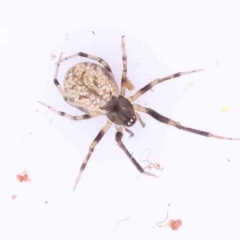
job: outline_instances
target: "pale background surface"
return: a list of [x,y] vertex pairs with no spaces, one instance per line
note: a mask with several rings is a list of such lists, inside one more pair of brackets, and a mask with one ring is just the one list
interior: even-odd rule
[[[115,127],[111,129],[95,150],[76,191],[72,191],[74,179],[93,139],[106,121],[105,117],[79,122],[74,122],[66,118],[61,117],[38,104],[39,100],[70,114],[82,114],[64,102],[52,81],[55,67],[50,55],[54,54],[58,57],[61,50],[65,56],[81,51],[102,57],[110,64],[117,80],[120,84],[122,66],[121,35],[125,35],[128,60],[128,75],[134,84],[136,90],[155,78],[181,71],[204,67],[204,72],[176,79],[157,86],[137,101],[185,125],[227,136],[240,137],[239,123],[240,119],[239,74],[240,39],[239,28],[240,17],[237,2],[225,1],[128,1],[49,1],[45,3],[24,1],[2,1],[0,13],[0,78],[1,84],[0,105],[1,109],[0,128],[0,239],[6,240],[91,239],[185,239],[240,239],[239,219],[240,159],[240,143],[210,139],[184,132],[162,124],[146,115],[141,115],[147,126],[144,130],[137,123],[133,128],[135,135],[131,140],[126,133],[123,141],[140,163],[144,166],[142,154],[147,148],[151,149],[150,161],[161,163],[163,170],[154,172],[161,176],[157,179],[142,176],[136,180],[139,175],[136,169],[115,143]],[[171,203],[169,218],[182,219],[183,224],[178,231],[173,231],[169,228],[159,228],[155,224],[165,218],[168,203]],[[19,183],[15,176],[25,169],[26,167],[32,183]],[[67,69],[75,63],[84,59],[78,58],[63,64],[60,70],[59,78],[60,84]],[[126,218],[130,219],[120,223],[112,235],[118,221]],[[12,200],[12,195],[17,195],[16,199]]]

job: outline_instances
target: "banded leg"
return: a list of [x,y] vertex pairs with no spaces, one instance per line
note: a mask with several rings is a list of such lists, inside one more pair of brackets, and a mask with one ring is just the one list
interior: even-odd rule
[[181,130],[182,130],[196,134],[207,137],[210,137],[225,140],[240,141],[240,138],[234,138],[221,136],[217,135],[207,132],[191,128],[184,126],[183,127],[180,123],[176,122],[173,120],[164,116],[149,108],[146,108],[137,104],[133,104],[134,109],[138,111],[143,112],[148,114],[152,117],[161,122],[165,124],[171,125]]
[[77,57],[81,56],[82,57],[88,58],[99,62],[101,64],[102,64],[105,69],[111,73],[112,73],[110,66],[101,58],[85,53],[81,52],[79,52],[79,53],[71,55],[62,59],[60,62],[61,64],[64,61]]
[[39,101],[39,103],[51,110],[61,116],[63,116],[69,118],[73,120],[80,120],[89,119],[95,117],[100,115],[98,115],[93,116],[86,114],[85,114],[81,116],[74,116],[58,110],[44,103]]
[[105,134],[109,129],[111,126],[112,122],[108,121],[106,125],[103,127],[95,138],[91,145],[90,145],[88,153],[84,161],[81,166],[77,177],[75,182],[73,190],[75,190],[83,172],[90,158],[90,157],[96,146],[100,141]]
[[127,99],[131,102],[133,102],[138,98],[144,94],[149,90],[153,88],[155,85],[171,79],[179,77],[185,75],[191,74],[197,72],[204,70],[202,69],[199,69],[190,71],[183,72],[179,72],[163,78],[158,78],[152,81],[139,90],[132,96]]
[[122,131],[122,126],[116,125],[115,125],[117,130],[115,138],[118,145],[125,153],[129,158],[136,168],[137,168],[140,173],[144,173],[144,174],[152,176],[157,177],[157,176],[151,173],[144,171],[144,170],[130,153],[125,146],[122,141],[123,134]]
[[127,58],[125,44],[124,40],[124,36],[122,36],[122,50],[123,54],[122,57],[123,67],[121,83],[121,93],[119,93],[123,96],[125,96],[125,88],[127,88],[129,90],[133,90],[134,88],[133,84],[131,82],[127,77]]
[[54,76],[54,83],[57,88],[66,102],[68,102],[68,97],[67,95],[59,83],[57,79],[58,74],[59,70],[60,63],[62,58],[62,54],[61,52],[59,59],[57,63],[56,70]]

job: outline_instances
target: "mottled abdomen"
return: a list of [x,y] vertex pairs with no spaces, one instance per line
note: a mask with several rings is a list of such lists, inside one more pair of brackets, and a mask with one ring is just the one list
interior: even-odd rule
[[103,107],[112,99],[112,95],[113,96],[119,97],[119,92],[118,87],[114,79],[113,75],[104,68],[99,65],[92,63],[83,63],[79,63],[74,66],[67,71],[64,81],[64,87],[65,91],[68,95],[71,100],[71,102],[68,101],[69,104],[80,109],[84,112],[91,115],[100,114],[105,114],[107,111],[100,109]]

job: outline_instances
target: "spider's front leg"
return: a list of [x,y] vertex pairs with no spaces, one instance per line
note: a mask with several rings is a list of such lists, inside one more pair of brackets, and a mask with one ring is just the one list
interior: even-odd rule
[[144,171],[144,170],[135,159],[132,155],[127,149],[123,143],[122,140],[123,135],[122,130],[122,126],[117,125],[115,124],[117,130],[115,138],[118,145],[124,152],[128,157],[134,165],[138,170],[141,173],[143,173],[150,176],[157,177],[159,177],[151,173]]
[[[125,89],[132,90],[134,89],[134,86],[131,82],[127,77],[127,60],[126,51],[125,47],[124,36],[122,36],[122,49],[123,53],[122,57],[123,67],[121,83],[121,90],[120,95],[125,96]],[[137,119],[143,128],[144,126],[145,128],[145,124],[142,120],[139,114],[137,112],[136,115]],[[130,134],[131,138],[134,134],[130,133],[130,130],[128,130],[124,129]]]
[[179,77],[185,75],[191,74],[197,72],[204,70],[202,69],[199,69],[190,71],[183,72],[179,72],[168,76],[163,78],[158,78],[152,81],[136,92],[136,93],[127,99],[131,102],[133,102],[144,94],[155,86],[155,85],[171,79]]
[[207,137],[218,138],[218,139],[236,141],[240,141],[240,138],[233,138],[229,137],[221,136],[200,130],[191,128],[184,126],[177,122],[158,113],[152,109],[143,107],[143,106],[137,104],[133,104],[134,109],[141,112],[146,113],[152,117],[160,122],[165,123],[163,124],[171,125],[181,130],[182,130],[199,135]]
[[121,83],[121,93],[119,93],[123,96],[125,96],[125,88],[129,89],[127,90],[132,90],[134,89],[134,85],[131,82],[127,77],[127,58],[125,44],[124,40],[124,36],[122,36],[122,53],[123,51],[122,57],[123,67]]

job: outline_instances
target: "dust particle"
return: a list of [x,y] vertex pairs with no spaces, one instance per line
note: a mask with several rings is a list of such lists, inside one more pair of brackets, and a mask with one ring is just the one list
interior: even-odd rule
[[14,200],[18,197],[16,195],[12,195],[12,199]]

